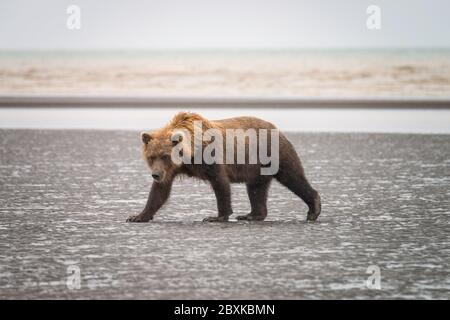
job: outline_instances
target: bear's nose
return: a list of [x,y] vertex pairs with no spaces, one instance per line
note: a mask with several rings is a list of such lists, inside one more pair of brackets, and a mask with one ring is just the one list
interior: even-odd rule
[[153,172],[152,177],[156,180],[160,180],[161,176],[162,175],[158,172],[154,173]]

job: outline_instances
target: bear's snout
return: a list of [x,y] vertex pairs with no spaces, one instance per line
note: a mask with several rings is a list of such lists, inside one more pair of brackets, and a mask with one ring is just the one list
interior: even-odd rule
[[152,176],[154,180],[158,182],[162,180],[163,176],[163,173],[159,171],[154,171],[156,172],[152,172]]

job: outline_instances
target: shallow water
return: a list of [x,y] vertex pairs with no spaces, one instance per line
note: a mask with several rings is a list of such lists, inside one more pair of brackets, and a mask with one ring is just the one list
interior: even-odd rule
[[[252,298],[256,299],[313,298],[431,298],[448,299],[450,290],[449,190],[450,137],[446,135],[330,134],[290,134],[289,138],[301,154],[308,177],[323,197],[323,213],[316,223],[306,223],[306,206],[291,193],[275,182],[270,190],[268,220],[261,223],[236,222],[213,224],[200,222],[203,218],[216,213],[214,195],[206,184],[188,179],[176,181],[170,201],[149,224],[125,224],[125,218],[143,209],[151,181],[139,152],[137,132],[65,130],[0,130],[0,298],[163,298]],[[236,184],[232,189],[235,215],[249,212],[249,206],[244,187]],[[381,290],[366,287],[367,268],[372,265],[380,267]],[[74,289],[67,282],[73,269],[80,271],[80,289]]]
[[[450,134],[450,109],[397,109],[387,105],[382,109],[362,108],[358,109],[350,108],[328,109],[316,108],[305,108],[291,109],[274,107],[269,109],[259,108],[246,108],[238,104],[233,108],[188,108],[189,111],[196,112],[209,119],[218,119],[246,115],[251,115],[264,119],[268,119],[280,129],[285,131],[320,132],[421,133]],[[171,119],[178,110],[174,108],[111,108],[52,108],[34,107],[14,108],[2,107],[0,111],[0,128],[23,129],[76,129],[147,130],[161,127]]]

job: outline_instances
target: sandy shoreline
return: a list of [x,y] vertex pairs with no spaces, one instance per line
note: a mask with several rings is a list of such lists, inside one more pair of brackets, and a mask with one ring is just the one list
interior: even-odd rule
[[115,51],[85,52],[0,52],[0,95],[46,94],[77,95],[182,96],[239,96],[272,97],[276,96],[340,98],[351,97],[357,98],[374,97],[384,98],[397,97],[449,98],[450,88],[450,50],[387,50],[369,51],[359,50],[285,51],[273,52],[264,50],[251,52],[155,52],[151,51],[119,52]]

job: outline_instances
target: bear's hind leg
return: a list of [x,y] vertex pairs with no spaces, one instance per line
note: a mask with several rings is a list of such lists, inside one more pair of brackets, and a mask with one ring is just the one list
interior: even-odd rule
[[267,215],[267,197],[270,184],[272,177],[268,176],[261,176],[257,181],[246,184],[247,191],[249,198],[251,206],[251,212],[246,215],[237,216],[237,220],[242,220],[261,221],[265,219]]
[[202,220],[204,222],[228,222],[229,216],[233,213],[231,205],[231,195],[230,184],[227,178],[222,174],[215,175],[211,175],[210,182],[215,194],[217,202],[218,210],[218,217],[208,217]]
[[280,169],[276,176],[277,180],[302,199],[308,206],[309,210],[307,214],[307,221],[315,221],[321,212],[321,199],[319,194],[309,183],[304,175],[303,169],[301,167],[297,168],[289,168],[289,170],[284,170]]

